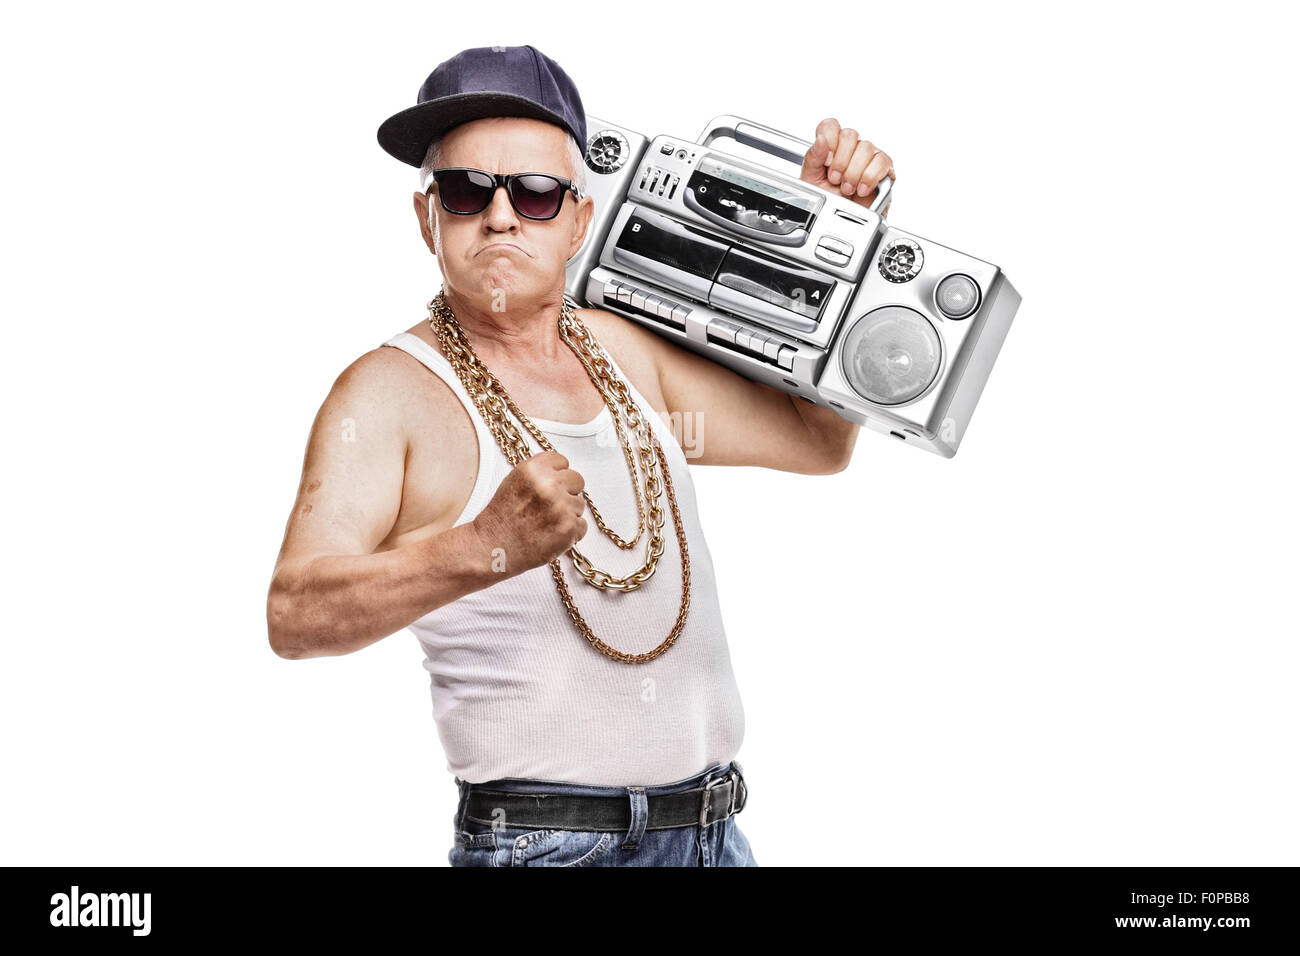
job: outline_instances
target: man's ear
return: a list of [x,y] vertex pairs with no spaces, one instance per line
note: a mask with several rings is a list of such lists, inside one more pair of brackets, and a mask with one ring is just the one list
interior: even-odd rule
[[414,204],[416,213],[419,220],[421,233],[430,252],[436,255],[436,222],[434,218],[432,204],[426,194],[418,191],[414,193]]
[[576,254],[581,248],[591,221],[594,216],[594,202],[590,196],[585,196],[578,203],[575,216],[574,239],[569,258]]

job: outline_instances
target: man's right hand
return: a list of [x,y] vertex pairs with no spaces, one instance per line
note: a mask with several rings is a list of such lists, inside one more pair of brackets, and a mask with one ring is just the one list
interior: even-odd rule
[[504,569],[510,576],[545,564],[585,537],[588,522],[582,516],[587,502],[581,493],[586,485],[580,474],[570,468],[568,460],[557,451],[543,450],[518,463],[504,479],[491,500],[471,522],[495,561],[499,557],[504,558]]

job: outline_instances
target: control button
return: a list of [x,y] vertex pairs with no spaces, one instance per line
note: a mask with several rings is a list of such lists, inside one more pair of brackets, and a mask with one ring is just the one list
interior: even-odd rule
[[688,315],[690,310],[681,306],[675,306],[673,310],[672,320],[684,327],[687,315]]
[[840,266],[846,266],[850,260],[847,255],[819,245],[814,251],[817,257],[833,265]]
[[776,340],[769,338],[763,344],[763,351],[766,358],[775,360],[777,357],[782,344]]
[[670,143],[666,143],[661,146],[661,153],[665,155],[671,155],[674,151],[674,145]]
[[793,360],[797,350],[793,347],[782,345],[779,349],[776,357],[776,361],[779,366],[786,370],[792,370]]
[[643,307],[645,311],[657,315],[658,313],[658,307],[661,301],[658,295],[647,294],[645,298],[645,302]]
[[716,339],[733,344],[735,343],[736,333],[737,329],[732,323],[716,320],[711,320],[708,326],[708,331],[709,335]]
[[836,237],[830,236],[825,236],[819,241],[818,245],[840,253],[846,255],[851,256],[853,251],[853,246],[849,243]]
[[768,337],[762,332],[752,329],[742,329],[737,334],[737,344],[746,349],[762,357],[764,350],[764,343]]
[[618,280],[612,279],[606,281],[604,288],[604,293],[607,298],[615,298],[617,291],[621,284]]
[[667,321],[673,321],[674,317],[674,310],[676,303],[666,299],[662,299],[657,306],[657,313],[659,317]]
[[632,287],[625,285],[620,285],[617,291],[617,301],[622,304],[626,305],[630,305],[632,291]]
[[640,311],[645,310],[645,293],[640,290],[636,290],[632,293],[630,303],[633,309]]
[[975,281],[968,276],[961,274],[955,274],[947,277],[938,284],[935,295],[938,308],[948,317],[954,319],[962,319],[971,315],[975,310],[979,301],[979,287]]

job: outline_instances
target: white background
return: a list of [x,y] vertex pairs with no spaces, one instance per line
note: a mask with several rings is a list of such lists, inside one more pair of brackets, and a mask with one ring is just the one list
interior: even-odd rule
[[378,123],[408,105],[433,66],[467,46],[532,43],[566,67],[593,113],[645,132],[695,136],[712,115],[733,111],[811,140],[817,121],[833,115],[892,154],[899,176],[891,223],[1003,266],[1024,300],[958,455],[949,461],[864,430],[848,471],[816,478],[754,469],[693,468],[748,725],[740,757],[753,792],[740,821],[760,864],[1297,864],[1294,389],[1297,337],[1292,32],[1269,4],[1087,4],[1070,13],[1042,4],[678,6],[533,3],[486,5],[25,5],[8,12],[0,50],[7,146],[3,154],[5,515],[3,862],[14,864],[445,864],[456,793],[435,733],[419,645],[405,630],[348,657],[285,661],[268,648],[264,603],[314,415],[336,376],[359,355],[420,320],[439,279],[410,207],[417,174],[376,145]]

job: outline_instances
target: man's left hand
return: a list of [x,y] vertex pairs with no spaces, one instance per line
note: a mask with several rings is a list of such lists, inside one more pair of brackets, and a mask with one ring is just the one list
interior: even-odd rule
[[818,124],[813,145],[805,154],[800,175],[801,180],[845,196],[864,206],[869,206],[876,198],[878,184],[887,176],[896,181],[891,157],[850,128],[842,128],[835,118],[826,118]]

